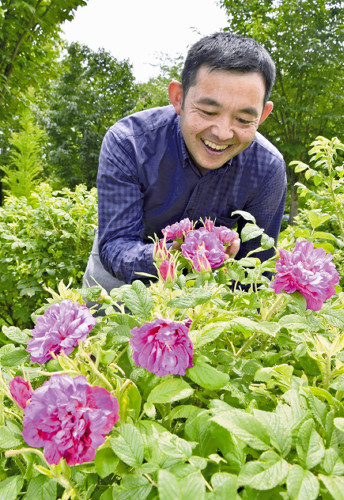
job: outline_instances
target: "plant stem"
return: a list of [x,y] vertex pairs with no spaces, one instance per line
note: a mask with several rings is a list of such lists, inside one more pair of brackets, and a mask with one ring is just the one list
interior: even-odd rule
[[280,294],[275,301],[264,315],[262,311],[262,319],[263,321],[267,321],[273,314],[276,310],[281,304],[285,299],[285,296],[282,294]]

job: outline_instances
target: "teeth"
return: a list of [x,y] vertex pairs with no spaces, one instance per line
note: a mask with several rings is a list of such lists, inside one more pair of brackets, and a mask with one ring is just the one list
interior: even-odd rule
[[228,145],[218,145],[207,140],[203,140],[204,144],[211,148],[219,151],[223,151],[223,150],[227,149]]

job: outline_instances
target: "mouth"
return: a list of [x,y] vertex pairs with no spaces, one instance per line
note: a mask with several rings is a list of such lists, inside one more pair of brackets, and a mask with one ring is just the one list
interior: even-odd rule
[[205,139],[202,139],[203,144],[204,144],[209,151],[217,153],[221,153],[227,150],[232,146],[230,145],[221,145],[217,144]]

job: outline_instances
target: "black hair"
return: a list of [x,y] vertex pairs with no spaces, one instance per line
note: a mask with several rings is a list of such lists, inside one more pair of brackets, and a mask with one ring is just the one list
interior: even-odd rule
[[190,87],[196,83],[197,73],[201,66],[209,67],[209,71],[218,70],[222,70],[245,73],[254,72],[258,72],[264,77],[265,87],[264,106],[270,95],[275,79],[275,73],[276,73],[274,61],[268,51],[254,39],[229,32],[217,32],[211,35],[203,37],[190,48],[187,54],[182,73],[183,99],[185,97]]

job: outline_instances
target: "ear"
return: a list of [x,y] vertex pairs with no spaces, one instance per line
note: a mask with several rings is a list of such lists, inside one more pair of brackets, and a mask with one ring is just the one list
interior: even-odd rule
[[273,102],[268,100],[263,110],[262,114],[260,118],[259,125],[262,124],[272,111],[273,109]]
[[171,104],[173,105],[177,114],[180,115],[181,109],[182,109],[183,93],[182,85],[179,81],[173,80],[169,85],[168,91]]

